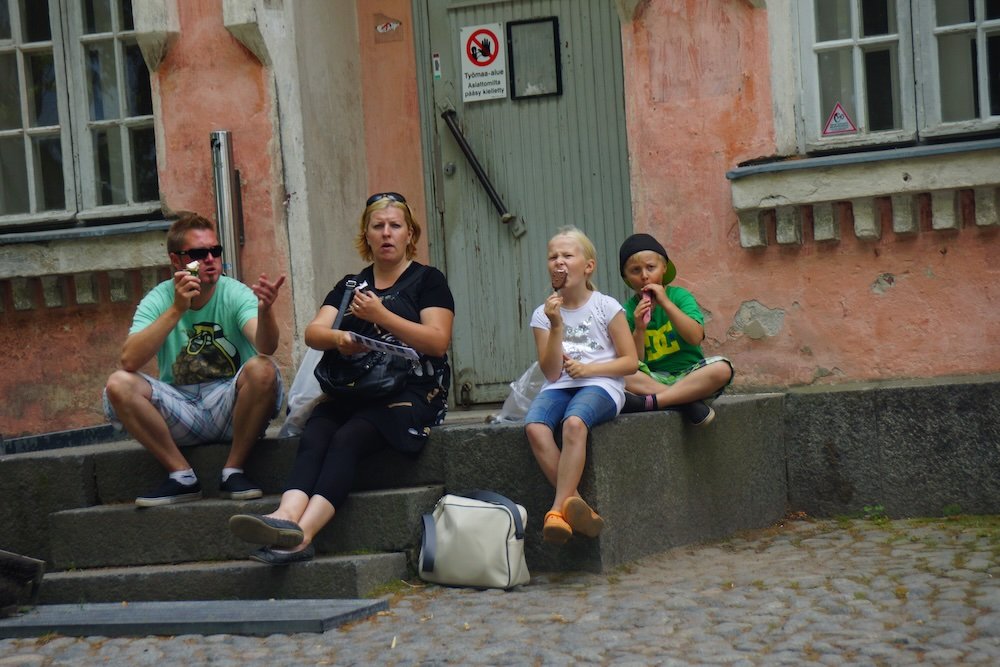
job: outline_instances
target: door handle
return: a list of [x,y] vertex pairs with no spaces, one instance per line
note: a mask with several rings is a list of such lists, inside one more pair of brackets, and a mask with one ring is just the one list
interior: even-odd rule
[[[457,113],[452,109],[445,110],[441,115],[487,194],[500,215],[501,222],[508,224],[517,217],[513,214],[509,213],[499,195],[490,181],[486,173],[471,147],[468,143],[457,123]],[[446,165],[444,173],[448,174]]]
[[456,166],[454,162],[447,162],[443,167],[443,172],[445,176],[452,176],[456,171]]

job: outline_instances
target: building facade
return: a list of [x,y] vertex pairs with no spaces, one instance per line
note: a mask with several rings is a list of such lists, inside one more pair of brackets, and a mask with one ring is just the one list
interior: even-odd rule
[[217,217],[210,135],[229,131],[242,211],[241,277],[250,282],[260,273],[290,277],[277,306],[283,329],[278,357],[289,383],[302,352],[302,331],[337,278],[362,267],[352,247],[365,197],[378,190],[403,192],[423,226],[419,257],[443,268],[457,297],[454,402],[496,402],[533,356],[526,318],[545,297],[545,241],[563,224],[580,225],[599,246],[598,289],[623,299],[628,294],[617,274],[617,244],[634,230],[658,236],[706,314],[705,354],[726,354],[737,367],[736,390],[753,391],[804,385],[994,373],[1000,370],[1000,272],[997,248],[1000,222],[1000,22],[995,3],[750,0],[508,0],[500,3],[438,0],[143,0],[13,2],[0,26],[0,82],[11,92],[0,105],[0,330],[13,345],[0,380],[0,434],[6,437],[100,424],[100,390],[116,363],[135,305],[148,288],[169,276],[163,231],[174,211],[194,210]]

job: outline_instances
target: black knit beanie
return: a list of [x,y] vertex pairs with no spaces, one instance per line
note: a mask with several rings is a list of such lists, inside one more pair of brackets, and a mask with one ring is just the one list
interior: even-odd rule
[[645,251],[652,251],[662,256],[666,263],[666,269],[663,278],[663,285],[670,283],[676,275],[676,270],[665,249],[655,238],[648,234],[638,233],[627,238],[622,244],[619,251],[620,273],[624,279],[625,264],[634,254]]

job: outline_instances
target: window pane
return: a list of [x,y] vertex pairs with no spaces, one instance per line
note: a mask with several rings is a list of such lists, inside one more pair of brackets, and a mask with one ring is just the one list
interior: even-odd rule
[[134,188],[136,201],[154,201],[159,199],[158,182],[156,161],[155,138],[153,127],[147,128],[136,128],[131,131],[131,144],[134,167]]
[[126,74],[126,81],[125,90],[127,97],[127,116],[133,116],[153,115],[152,107],[151,92],[148,70],[140,50],[136,44],[132,43],[125,46]]
[[113,41],[108,40],[86,45],[86,57],[88,76],[88,88],[90,95],[90,119],[94,121],[119,118],[119,105]]
[[52,137],[36,137],[32,140],[34,151],[34,176],[37,189],[38,209],[44,211],[65,209],[65,199],[61,142],[58,136]]
[[88,34],[112,32],[113,28],[112,17],[111,0],[84,0],[83,7],[84,33]]
[[47,1],[31,0],[21,0],[21,9],[23,40],[28,42],[51,41],[51,31]]
[[861,5],[862,17],[862,35],[869,36],[895,34],[896,30],[895,0],[863,0]]
[[29,209],[27,173],[23,140],[17,137],[0,138],[0,215],[27,213]]
[[990,115],[995,116],[1000,115],[1000,35],[993,35],[987,38],[987,75],[989,91],[990,109]]
[[95,170],[97,177],[97,199],[99,205],[121,204],[126,201],[124,187],[121,144],[119,129],[109,130],[93,130]]
[[818,71],[820,84],[820,128],[824,127],[827,119],[834,110],[835,106],[839,103],[851,119],[857,122],[856,105],[854,94],[854,79],[851,49],[839,49],[818,54]]
[[986,0],[985,4],[986,18],[988,20],[996,19],[1000,18],[1000,0]]
[[0,0],[0,40],[8,40],[12,38],[11,22],[10,17],[9,0]]
[[966,23],[974,20],[973,0],[936,0],[936,9],[937,25],[942,26]]
[[54,62],[52,52],[46,53],[36,53],[25,56],[26,68],[26,88],[29,98],[29,125],[33,127],[55,125],[59,123],[56,82]]
[[816,33],[818,42],[850,38],[851,32],[850,0],[815,0]]
[[21,101],[16,62],[16,56],[12,53],[0,54],[0,130],[19,129],[23,127],[21,117],[20,105]]
[[866,84],[866,99],[869,130],[874,131],[897,129],[901,127],[901,119],[898,84],[895,74],[898,70],[896,49],[894,46],[865,52],[864,57]]
[[971,34],[951,34],[938,37],[942,120],[947,122],[972,119],[977,117],[977,105],[978,91],[976,66],[975,39]]
[[122,0],[122,7],[123,17],[121,30],[130,31],[134,30],[134,23],[131,0]]

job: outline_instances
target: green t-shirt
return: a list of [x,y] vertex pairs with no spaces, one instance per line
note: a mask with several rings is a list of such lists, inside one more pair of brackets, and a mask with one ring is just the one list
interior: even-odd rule
[[[233,377],[242,364],[257,354],[254,346],[243,334],[242,328],[250,320],[257,317],[257,298],[248,286],[224,276],[219,279],[211,299],[199,310],[189,309],[168,335],[157,356],[160,380],[179,386]],[[147,327],[172,305],[174,298],[174,281],[170,279],[154,287],[142,300],[137,308],[129,334],[135,333]]]
[[[675,330],[664,309],[657,304],[653,309],[650,321],[646,328],[645,341],[645,363],[650,370],[671,373],[675,373],[686,370],[705,357],[699,346],[687,344]],[[704,318],[693,295],[684,288],[666,285],[665,290],[668,299],[680,308],[680,310],[700,324],[704,325]],[[635,331],[634,313],[639,300],[639,295],[633,295],[624,305],[630,330]]]

